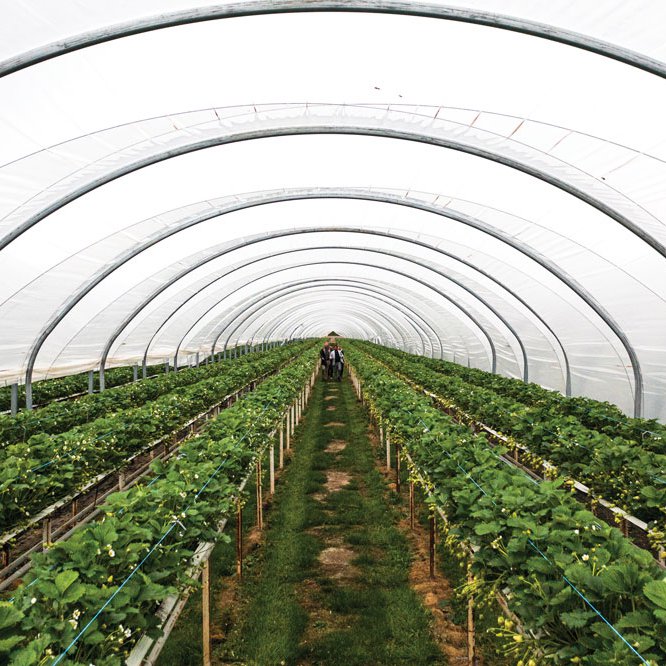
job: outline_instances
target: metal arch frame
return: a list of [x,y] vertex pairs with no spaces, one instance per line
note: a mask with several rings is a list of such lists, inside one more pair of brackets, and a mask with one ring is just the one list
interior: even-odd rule
[[[367,193],[356,192],[343,194],[334,191],[328,193],[292,195],[291,199],[287,197],[277,198],[279,195],[260,202],[253,202],[232,207],[224,213],[260,205],[288,200],[312,198],[340,198],[372,200],[403,205],[438,214],[463,223],[509,244],[547,269],[571,289],[600,317],[619,339],[629,356],[634,373],[635,389],[634,410],[636,415],[641,412],[643,384],[639,361],[633,348],[623,331],[610,315],[582,286],[551,262],[523,244],[510,240],[504,235],[484,223],[469,216],[439,209],[435,206],[418,202],[405,202],[397,197],[393,200],[386,196],[374,197]],[[49,322],[39,335],[31,351],[26,372],[26,401],[28,397],[28,388],[31,383],[31,376],[38,352],[45,340],[69,311],[95,286],[122,264],[140,252],[172,234],[187,227],[182,227],[145,244],[132,253],[127,253],[115,264],[103,271],[82,290],[75,295]],[[189,226],[223,213],[209,213],[207,217],[200,215],[190,221]],[[567,372],[567,395],[570,395],[570,372]],[[566,353],[560,342],[560,348],[566,358]],[[557,338],[551,328],[547,327],[550,332]],[[415,137],[411,140],[424,140]]]
[[[272,194],[259,200],[233,205],[225,210],[216,209],[195,215],[177,227],[166,231],[127,252],[101,272],[70,299],[51,319],[39,334],[30,351],[26,373],[26,404],[31,396],[31,376],[38,353],[46,339],[71,310],[96,286],[112,273],[140,253],[175,234],[198,224],[223,215],[252,207],[287,201],[334,198],[394,204],[433,213],[464,224],[489,235],[519,251],[546,269],[569,288],[575,291],[572,285],[573,279],[521,242],[493,229],[490,225],[461,213],[418,201],[409,201],[403,198],[374,192],[329,189],[325,191],[314,190],[283,192],[278,195]],[[521,297],[490,274],[466,260],[420,240],[381,231],[358,228],[347,228],[348,233],[366,233],[389,238],[399,238],[451,258],[470,268],[492,281],[526,307],[556,340],[565,365],[565,395],[571,395],[571,373],[567,353],[558,336],[543,318]],[[615,332],[610,323],[601,317],[609,328]],[[589,300],[583,299],[591,307]],[[591,301],[597,302],[588,294]]]
[[[231,317],[242,316],[245,311],[259,302],[274,295],[287,290],[294,292],[307,288],[312,288],[326,286],[331,287],[337,285],[345,289],[359,289],[379,295],[384,299],[389,299],[385,291],[381,291],[376,284],[357,279],[327,278],[320,278],[316,279],[301,279],[279,287],[265,290],[250,302],[237,306],[225,314],[225,320]],[[403,308],[420,321],[424,331],[429,328],[434,337],[434,341],[427,336],[429,345],[434,353],[435,340],[439,346],[441,358],[443,349],[439,335],[432,325],[418,312],[404,303],[398,296],[392,294],[393,301],[388,300],[384,302]],[[185,340],[201,320],[225,299],[220,299],[194,322],[183,335],[178,344],[174,357],[174,362],[176,365],[179,352]],[[217,353],[213,347],[211,354]],[[227,352],[225,347],[222,352]]]
[[[510,324],[491,306],[471,290],[443,272],[413,258],[409,258],[400,254],[374,248],[354,248],[350,246],[313,246],[306,248],[295,248],[278,252],[250,260],[229,270],[216,278],[214,281],[224,279],[229,275],[248,266],[280,256],[323,249],[348,249],[377,254],[394,258],[397,257],[409,263],[417,265],[461,287],[496,315],[518,342],[523,354],[524,368],[527,364],[527,358],[526,351],[521,339]],[[100,361],[100,386],[104,385],[103,380],[104,367],[112,346],[121,333],[141,311],[160,294],[180,279],[196,268],[233,250],[224,250],[219,255],[208,258],[200,264],[189,269],[184,270],[182,275],[178,275],[166,282],[128,316],[114,332],[107,342]],[[452,297],[428,284],[411,276],[406,276],[435,291],[443,298],[451,303],[469,319],[482,331],[488,342],[491,350],[491,372],[496,373],[496,350],[492,338],[485,329],[470,312]],[[312,231],[299,230],[282,232],[260,239],[254,242],[264,242],[279,238],[306,233],[318,233],[322,230]],[[293,269],[299,266],[290,266],[285,268],[272,271],[246,282],[243,286],[246,286],[269,275]],[[301,265],[346,264],[355,262],[335,261],[333,262],[313,262]],[[401,275],[407,275],[398,271],[393,271]]]
[[[377,332],[370,328],[370,333],[372,333],[380,340],[380,344],[386,344],[390,342],[391,345],[395,347],[396,345],[396,341],[387,329],[383,332],[388,336],[386,342],[382,342],[381,337]],[[267,331],[267,336],[269,337],[274,335],[282,322],[278,322],[273,325],[270,330]],[[295,332],[299,327],[299,326],[293,329],[290,335],[293,336]],[[357,321],[354,321],[354,324],[358,325]],[[302,322],[300,326],[306,326]],[[362,333],[362,329],[359,325],[359,328]]]
[[413,16],[467,23],[515,32],[552,41],[593,53],[642,70],[666,79],[666,65],[660,61],[622,46],[567,29],[522,18],[473,9],[434,5],[426,3],[410,3],[398,0],[251,0],[247,2],[179,10],[101,27],[32,49],[7,59],[0,64],[0,78],[47,60],[88,47],[121,38],[161,29],[200,22],[258,15],[315,12],[380,13]]
[[[271,306],[275,301],[285,298],[290,298],[302,291],[313,289],[331,289],[335,290],[335,286],[323,285],[306,285],[295,288],[283,289],[283,293],[276,295],[265,295],[250,304],[237,321],[232,320],[226,323],[216,338],[217,341],[225,331],[230,330],[223,345],[223,352],[226,352],[231,337],[244,326],[249,325],[249,321],[259,314],[266,314],[263,309]],[[415,319],[389,300],[367,291],[348,288],[343,290],[340,286],[340,293],[348,294],[353,293],[358,295],[363,294],[367,298],[389,305],[408,321],[416,333],[421,342],[422,352],[425,356],[427,335]],[[274,301],[266,303],[266,299],[274,297]],[[257,330],[253,335],[252,340],[258,332]]]
[[[214,218],[248,208],[289,201],[333,198],[337,199],[360,200],[399,205],[436,214],[461,223],[487,234],[517,250],[546,269],[569,288],[575,291],[571,283],[572,279],[551,262],[545,265],[543,258],[523,243],[494,229],[489,225],[475,218],[449,209],[384,193],[353,190],[349,188],[343,190],[315,188],[311,190],[299,190],[283,191],[279,194],[269,193],[258,200],[231,205],[226,209],[217,208],[193,216],[175,228],[169,229],[124,254],[81,289],[51,319],[39,334],[29,353],[26,387],[31,384],[31,376],[38,353],[46,339],[73,308],[79,302],[109,275],[145,250],[179,232]],[[441,254],[461,263],[490,280],[512,296],[536,318],[553,337],[557,343],[565,364],[565,395],[571,396],[571,372],[566,349],[550,325],[540,316],[538,312],[516,293],[493,276],[465,259],[422,241],[382,231],[350,228],[349,233],[367,233],[389,238],[399,238]],[[606,319],[594,310],[611,330],[616,332]],[[588,298],[596,303],[592,296],[588,294]],[[590,308],[590,301],[583,299]]]
[[[354,312],[355,321],[363,321],[368,330],[368,335],[376,332],[378,322],[385,318],[382,313],[372,308],[374,314],[379,319],[373,319],[369,313],[363,310]],[[405,333],[396,327],[397,336],[392,332],[390,327],[386,327],[384,330],[397,348],[408,349],[408,345]],[[298,306],[294,306],[287,315],[289,320],[301,316]],[[291,340],[297,330],[305,326],[305,322],[299,322],[290,334]],[[323,323],[325,314],[321,313],[312,312],[308,315],[319,318]],[[283,321],[274,325],[274,330],[282,323],[287,323],[288,320],[283,320]]]
[[[398,324],[398,320],[390,317],[381,311],[379,303],[386,303],[381,299],[371,296],[372,305],[366,304],[369,311],[379,317],[378,321],[389,322],[397,331],[401,331],[400,337],[407,348],[411,329],[415,330],[417,340],[416,345],[421,347],[420,355],[426,356],[426,347],[422,332],[413,320],[396,307],[395,311],[406,319],[407,324]],[[255,324],[257,320],[267,315],[271,312],[272,303],[262,303],[254,312],[245,317],[237,328],[249,333],[249,327]],[[317,305],[308,300],[303,300],[290,306],[287,312],[289,317],[300,313],[303,308]],[[351,302],[354,307],[354,312],[358,312],[357,308],[359,304],[354,299],[353,294],[368,296],[362,292],[349,291],[343,291],[342,302]],[[252,335],[250,339],[250,345],[261,329],[267,326],[268,322],[264,321]],[[291,294],[285,294],[284,298],[291,297]],[[375,306],[374,299],[380,302]]]
[[[362,315],[368,317],[371,312],[377,318],[368,320],[375,323],[380,322],[390,330],[392,327],[397,335],[402,341],[405,348],[408,346],[408,337],[410,334],[410,330],[408,326],[400,325],[391,317],[382,312],[377,305],[366,303],[361,307],[351,299],[344,298],[351,303],[349,312],[353,312],[356,319]],[[259,306],[239,323],[235,325],[230,334],[229,338],[242,326],[250,326],[253,318],[260,317],[270,311],[272,303],[264,303]],[[299,315],[304,303],[295,303],[288,308],[284,317],[285,321],[290,317]],[[419,338],[418,330],[410,320],[406,317],[406,322],[411,325]],[[281,298],[290,298],[291,294],[286,294]],[[265,309],[269,309],[264,312],[260,312]]]
[[[452,254],[430,245],[420,240],[379,231],[351,228],[349,233],[360,233],[396,239],[429,249],[458,261],[474,269],[476,268],[464,259],[460,259]],[[151,337],[147,345],[143,358],[143,364],[146,360],[150,345],[159,332],[178,311],[194,298],[199,295],[202,290],[207,288],[218,280],[226,277],[226,273],[214,279],[196,292],[190,295],[177,306],[163,321]],[[515,298],[532,312],[553,336],[558,343],[564,358],[567,371],[565,374],[568,379],[568,359],[563,346],[556,335],[549,326],[535,311],[510,289],[503,286],[500,282],[488,275],[493,281],[509,293],[515,296]],[[320,228],[321,233],[327,233],[329,230],[325,228]],[[480,268],[478,272],[485,274]],[[261,240],[266,240],[271,237],[266,237]]]
[[[230,294],[228,294],[218,300],[198,317],[181,339],[176,349],[176,356],[178,355],[180,347],[187,336],[196,326],[203,319],[214,309],[220,305]],[[241,288],[244,288],[253,283],[271,277],[282,270],[276,270],[261,275],[246,282]],[[302,280],[303,283],[313,284],[324,281],[343,281],[339,278],[324,278],[320,279],[306,279]],[[295,265],[288,267],[283,270],[292,270],[299,267],[319,265],[318,262],[310,262],[303,264]],[[222,279],[227,276],[223,275],[213,280],[193,295],[196,296],[216,282],[217,280]],[[428,323],[427,325],[432,331],[439,344],[441,354],[443,350],[439,336],[432,326]],[[292,250],[288,252],[271,255],[271,257],[301,251],[310,251],[310,247],[306,250]],[[215,353],[215,349],[221,333],[215,339],[210,353]],[[359,283],[363,282],[357,278],[351,279],[347,280]],[[165,321],[167,321],[174,315],[174,310]],[[259,259],[251,263],[257,263],[265,259]],[[162,329],[163,324],[161,324],[158,330]],[[420,319],[426,320],[419,315]],[[358,248],[349,248],[353,250]],[[311,248],[314,249],[322,249],[320,248]],[[143,356],[145,361],[146,355]],[[274,292],[280,289],[279,287]],[[294,281],[300,283],[301,281]]]
[[[513,168],[538,178],[574,195],[605,213],[627,228],[636,227],[631,222],[611,211],[606,210],[606,205],[596,200],[590,202],[590,197],[578,189],[533,168],[485,150],[475,149],[453,141],[424,136],[420,134],[388,130],[384,128],[351,127],[343,128],[310,126],[297,128],[268,130],[240,133],[234,136],[192,143],[176,150],[166,151],[149,159],[140,160],[132,167],[125,166],[92,182],[65,196],[61,200],[43,210],[39,215],[33,217],[36,223],[65,204],[90,191],[121,176],[154,163],[179,155],[218,145],[273,136],[284,136],[300,134],[357,134],[416,141],[450,148],[488,159]],[[638,358],[631,344],[621,328],[604,308],[593,299],[582,298],[605,322],[622,343],[630,359],[634,375],[634,416],[640,416],[642,409],[643,381]],[[28,374],[34,366],[34,359],[31,357],[26,375],[26,387],[28,386]],[[576,284],[575,292],[580,296],[587,291]],[[540,257],[539,261],[544,267],[547,260],[536,253],[531,253]],[[568,275],[569,286],[573,288],[574,280]],[[654,247],[655,240],[642,239]],[[666,256],[666,249],[656,248],[662,255]],[[646,234],[632,229],[640,238]],[[28,389],[26,388],[26,401],[28,397]],[[17,235],[9,236],[9,241]],[[565,273],[559,270],[559,275]]]
[[[550,326],[528,303],[512,290],[488,273],[465,259],[420,240],[395,234],[373,230],[350,228],[348,233],[365,233],[393,239],[397,239],[419,246],[448,257],[466,266],[490,280],[513,297],[534,316],[553,337],[557,343],[564,362],[565,395],[571,395],[571,375],[567,353],[559,338]],[[523,365],[523,381],[529,381],[529,371],[526,351],[520,339],[510,326],[497,312],[493,311],[512,332],[519,341],[524,358]],[[159,331],[177,311],[198,294],[196,292],[183,301],[162,323],[149,342],[148,347]],[[307,197],[283,198],[279,201],[299,200]],[[470,290],[454,279],[455,278],[446,277],[468,291]],[[492,310],[484,300],[474,294],[481,301]],[[380,201],[375,197],[370,197],[370,201]],[[211,218],[207,212],[206,220]],[[265,203],[276,203],[272,200]],[[385,203],[393,203],[391,200]],[[234,206],[234,212],[238,209]],[[327,231],[323,227],[322,232]],[[265,205],[261,203],[256,205]]]
[[[192,271],[205,264],[233,250],[227,249],[199,262],[195,265],[185,269],[162,285],[147,299],[133,310],[116,329],[107,341],[100,362],[100,386],[103,386],[103,375],[107,357],[115,341],[126,327],[138,314],[145,307],[174,283]],[[496,355],[495,346],[492,338],[485,329],[469,312],[454,299],[426,282],[408,274],[389,268],[361,262],[351,262],[337,261],[335,262],[315,262],[311,265],[331,263],[346,265],[362,265],[392,272],[419,283],[435,292],[441,297],[450,302],[468,318],[482,333],[488,342],[491,352],[491,366],[493,374],[496,369]],[[234,272],[248,266],[277,256],[309,251],[314,248],[297,248],[247,261],[246,263],[230,270],[217,279],[221,279]],[[303,231],[284,231],[252,242],[261,242],[294,235],[301,235]],[[429,266],[421,264],[415,260],[402,258],[409,263],[420,265],[427,270],[437,274],[446,279],[451,279],[444,274]],[[390,253],[364,247],[361,251],[372,252],[394,256]],[[296,266],[289,266],[282,270],[293,270]],[[320,233],[320,229],[307,233]],[[321,246],[316,249],[327,249]],[[247,247],[248,243],[244,243],[243,247]],[[339,247],[334,249],[348,249]]]
[[[377,327],[374,319],[368,319],[367,313],[364,313],[362,318],[357,312],[356,317],[353,321],[358,326],[360,331],[366,336],[374,333]],[[305,322],[300,322],[290,330],[292,331],[287,334],[287,340],[293,340],[296,332],[305,326]],[[386,327],[385,332],[386,335],[394,346],[399,347],[399,344],[390,329]],[[278,323],[273,328],[275,331],[280,324]],[[321,315],[316,315],[324,321]],[[295,316],[294,312],[290,316],[291,317]]]
[[[383,292],[378,287],[384,283],[380,282],[376,283],[372,282],[366,283],[359,280],[345,279],[337,279],[330,278],[326,279],[322,279],[323,285],[312,285],[318,280],[310,281],[308,285],[318,287],[327,285],[331,286],[337,282],[341,288],[347,291],[356,293],[360,289],[377,294],[379,296],[378,300],[383,300],[397,309],[402,308],[419,321],[419,325],[425,337],[426,338],[422,338],[422,345],[425,351],[426,344],[424,340],[427,340],[429,346],[431,351],[431,357],[434,358],[435,348],[434,341],[426,334],[426,329],[430,330],[438,344],[440,351],[440,358],[442,358],[444,353],[444,349],[438,333],[432,325],[418,312],[413,308],[408,306],[402,301],[397,300],[397,296]],[[415,297],[419,296],[409,289],[410,294]],[[263,327],[261,326],[254,335],[257,335]],[[371,284],[378,289],[368,287]]]
[[255,130],[233,131],[229,134],[197,140],[138,159],[134,162],[125,164],[75,188],[25,220],[0,239],[0,251],[30,228],[69,203],[107,183],[146,167],[183,155],[218,146],[266,138],[312,135],[353,135],[413,141],[457,151],[497,163],[538,179],[571,195],[596,209],[625,228],[666,258],[666,247],[630,219],[593,195],[558,177],[517,159],[496,153],[492,149],[469,145],[454,138],[428,135],[422,132],[361,124],[340,126],[323,123],[319,125],[293,125]]

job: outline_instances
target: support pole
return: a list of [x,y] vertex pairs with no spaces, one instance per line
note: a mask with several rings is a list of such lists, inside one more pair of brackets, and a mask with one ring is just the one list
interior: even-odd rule
[[210,564],[209,559],[206,559],[203,566],[202,579],[202,628],[203,650],[203,666],[211,666],[211,652],[210,629]]
[[275,492],[275,459],[274,444],[272,441],[269,448],[269,467],[270,489],[270,493],[272,496]]
[[260,531],[263,530],[263,505],[262,472],[261,458],[259,456],[256,466],[256,518],[257,526]]
[[401,485],[400,475],[401,471],[400,458],[400,448],[401,450],[400,444],[396,444],[396,492],[399,494],[401,491]]
[[410,481],[409,486],[409,499],[410,521],[410,528],[414,531],[415,525],[415,490],[413,481]]
[[435,515],[431,512],[429,519],[429,570],[430,578],[433,579],[435,578]]
[[236,568],[238,577],[242,579],[243,561],[243,534],[242,519],[243,513],[241,500],[240,497],[237,501],[237,510],[236,533]]
[[43,521],[43,539],[42,539],[44,550],[51,542],[52,536],[52,532],[51,519],[46,517]]
[[391,454],[390,437],[387,431],[386,436],[386,468],[388,473],[391,469]]
[[15,383],[11,385],[11,396],[10,400],[11,404],[11,416],[16,416],[18,411],[18,385],[19,384]]
[[136,382],[138,381],[138,364],[134,364],[133,369],[133,381]]
[[291,434],[290,436],[291,431],[290,416],[290,409],[287,410],[286,419],[286,450],[290,450],[290,440]]
[[31,380],[25,383],[25,404],[26,410],[32,410],[33,406],[32,395],[32,382]]
[[88,373],[88,394],[93,394],[94,392],[94,372],[95,371],[91,370]]
[[282,470],[284,466],[284,421],[282,421],[280,425],[279,434],[279,469]]
[[[474,612],[474,601],[473,596],[470,595],[468,599],[467,616],[467,636],[468,658],[468,666],[475,666],[476,662],[475,655],[475,635]],[[467,573],[467,581],[470,585],[475,581],[470,566]]]
[[142,363],[142,375],[143,379],[146,379],[147,375],[147,364],[145,358]]

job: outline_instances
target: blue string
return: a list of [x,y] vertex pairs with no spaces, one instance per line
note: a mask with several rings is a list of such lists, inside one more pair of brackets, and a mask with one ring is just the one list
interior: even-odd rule
[[[178,523],[172,522],[168,529],[146,555],[136,567],[125,579],[116,590],[97,611],[91,619],[81,630],[60,655],[52,662],[52,666],[55,666],[63,660],[69,651],[79,640],[105,609],[125,586],[173,530]],[[195,496],[194,501],[189,504],[184,511],[187,512],[205,489],[222,468],[231,461],[224,459]],[[249,428],[238,441],[238,445],[249,435]],[[267,404],[259,415],[260,417],[268,408]],[[258,416],[250,426],[251,428],[258,420]]]
[[[562,574],[561,577],[576,593],[596,614],[626,645],[643,663],[649,666],[649,663],[627,640],[613,625],[572,582],[568,579],[566,575]],[[552,566],[556,568],[554,564],[538,547],[530,538],[528,542],[540,556]]]
[[105,609],[138,571],[141,567],[172,531],[176,527],[176,523],[172,523],[168,530],[162,536],[157,543],[153,546],[135,569],[131,572],[117,589],[107,600],[86,625],[81,630],[77,636],[73,639],[67,647],[53,662],[52,666],[55,666],[63,660],[69,651],[85,633]]
[[[644,665],[651,666],[648,662],[611,623],[563,573],[561,577],[611,630],[615,633],[634,654],[641,660]],[[461,469],[480,491],[488,497],[495,506],[498,506],[494,500],[473,478],[460,464],[456,463],[459,469]],[[536,551],[540,555],[552,566],[557,570],[557,568],[554,564],[538,547],[530,538],[528,542]],[[413,414],[409,409],[405,410],[421,422],[425,427],[428,432],[430,432],[429,426],[419,417]],[[454,458],[448,451],[444,451],[450,458]]]

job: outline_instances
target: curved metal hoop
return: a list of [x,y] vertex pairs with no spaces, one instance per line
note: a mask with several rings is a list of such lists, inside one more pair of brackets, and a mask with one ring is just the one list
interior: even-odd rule
[[44,45],[10,58],[0,63],[0,78],[47,60],[81,49],[125,37],[165,28],[207,21],[259,15],[312,12],[347,12],[382,13],[432,18],[496,28],[541,38],[585,50],[623,63],[661,77],[666,77],[666,65],[658,60],[609,42],[559,27],[530,20],[480,10],[457,7],[450,7],[419,2],[408,3],[398,0],[249,0],[243,2],[169,12],[100,28],[69,37],[64,40]]
[[[227,324],[217,336],[216,341],[231,326],[223,346],[223,350],[228,349],[228,344],[233,334],[244,326],[255,317],[264,313],[264,309],[272,306],[274,302],[287,297],[291,298],[294,294],[305,290],[322,288],[331,288],[324,285],[307,285],[292,289],[288,289],[279,295],[265,296],[260,299],[255,300],[254,304],[242,313],[238,321]],[[421,340],[421,346],[424,354],[427,347],[426,341],[427,336],[413,313],[405,313],[403,309],[389,299],[378,296],[376,291],[362,288],[358,290],[340,289],[340,293],[353,293],[360,294],[386,305],[397,311],[408,320]],[[268,303],[264,302],[266,298],[275,299]]]
[[[423,330],[419,334],[425,347],[425,334],[434,352],[434,339],[440,346],[440,358],[443,351],[439,337],[432,325],[412,307],[404,302],[397,294],[393,293],[389,297],[386,292],[370,286],[370,282],[354,279],[319,278],[314,280],[306,279],[296,281],[271,289],[263,291],[256,297],[234,308],[232,313],[225,315],[225,320],[230,319],[229,323],[225,324],[222,333],[236,317],[242,317],[251,308],[269,298],[277,297],[283,293],[294,293],[314,288],[337,286],[347,291],[354,289],[357,294],[361,292],[374,294],[377,299],[382,301],[391,307],[398,309],[406,316],[418,322],[418,327]],[[202,320],[225,299],[223,298],[218,301],[194,322],[181,337],[174,356],[174,364],[176,364],[179,351],[185,340]],[[425,333],[425,329],[429,329],[434,337],[430,338]],[[227,342],[222,352],[226,352]],[[214,347],[210,354],[215,354]],[[221,337],[222,332],[217,338]]]
[[[496,373],[496,350],[492,337],[480,323],[476,317],[449,295],[423,280],[392,268],[362,262],[336,261],[323,262],[311,262],[320,265],[330,264],[345,265],[358,265],[387,271],[413,281],[422,285],[436,293],[442,298],[449,302],[463,314],[465,318],[469,319],[487,340],[490,350],[490,362],[491,372]],[[100,360],[100,385],[102,384],[104,367],[109,353],[115,341],[130,322],[136,317],[138,313],[156,297],[183,276],[202,265],[230,251],[225,249],[217,255],[206,259],[196,266],[187,269],[180,275],[173,278],[156,290],[151,297],[136,308],[123,321],[110,336],[106,344]],[[310,248],[287,250],[257,259],[251,260],[236,268],[229,270],[223,277],[252,264],[277,256],[310,251]],[[426,269],[445,278],[450,279],[446,275],[429,266],[420,264],[413,259],[401,257],[409,263],[422,266]],[[286,237],[303,233],[302,231],[288,231],[262,239],[264,241],[277,237]],[[396,256],[390,253],[364,248],[363,251]],[[293,270],[293,266],[281,270]],[[274,273],[281,272],[277,269]]]

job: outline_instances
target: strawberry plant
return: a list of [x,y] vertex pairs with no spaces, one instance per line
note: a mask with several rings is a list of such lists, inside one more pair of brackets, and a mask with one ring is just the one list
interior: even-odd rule
[[527,632],[509,636],[506,650],[513,649],[514,635],[521,646],[521,659],[545,663],[632,664],[638,650],[647,663],[662,664],[666,658],[666,618],[662,603],[666,588],[664,574],[648,553],[634,546],[616,529],[598,522],[595,516],[576,502],[558,480],[538,484],[497,457],[503,450],[490,450],[483,434],[477,434],[431,405],[430,400],[362,351],[362,345],[348,343],[348,356],[362,382],[364,397],[393,438],[407,450],[432,490],[433,501],[447,514],[448,533],[475,550],[472,567],[477,582],[489,594],[502,591]]
[[[562,476],[577,480],[591,488],[596,497],[605,499],[648,523],[653,530],[666,531],[666,454],[645,447],[640,443],[618,437],[612,438],[607,434],[586,427],[576,418],[552,407],[542,404],[526,405],[477,384],[471,384],[456,376],[433,371],[431,360],[363,343],[362,348],[377,356],[390,367],[407,375],[421,386],[449,400],[474,418],[527,446],[531,452],[555,465]],[[562,401],[568,400],[560,395]]]
[[120,665],[142,633],[159,634],[154,613],[159,602],[176,590],[191,584],[184,572],[198,542],[220,539],[215,526],[234,510],[238,486],[268,443],[287,406],[298,394],[314,368],[315,354],[310,351],[206,424],[205,431],[182,446],[180,455],[166,463],[154,462],[155,482],[112,495],[104,506],[104,520],[78,529],[71,538],[34,557],[32,570],[15,595],[13,604],[0,604],[0,637],[8,636],[1,657],[11,665],[46,663],[62,654],[85,627],[61,663]]
[[[213,367],[212,376],[190,385],[185,385],[139,407],[121,410],[53,437],[42,433],[34,435],[26,442],[10,445],[0,450],[0,530],[4,532],[20,525],[52,503],[84,487],[100,473],[121,468],[125,460],[152,442],[178,429],[183,423],[203,412],[225,396],[239,389],[257,376],[274,369],[291,356],[300,352],[308,343],[246,356],[234,362]],[[182,373],[171,373],[175,378]]]

